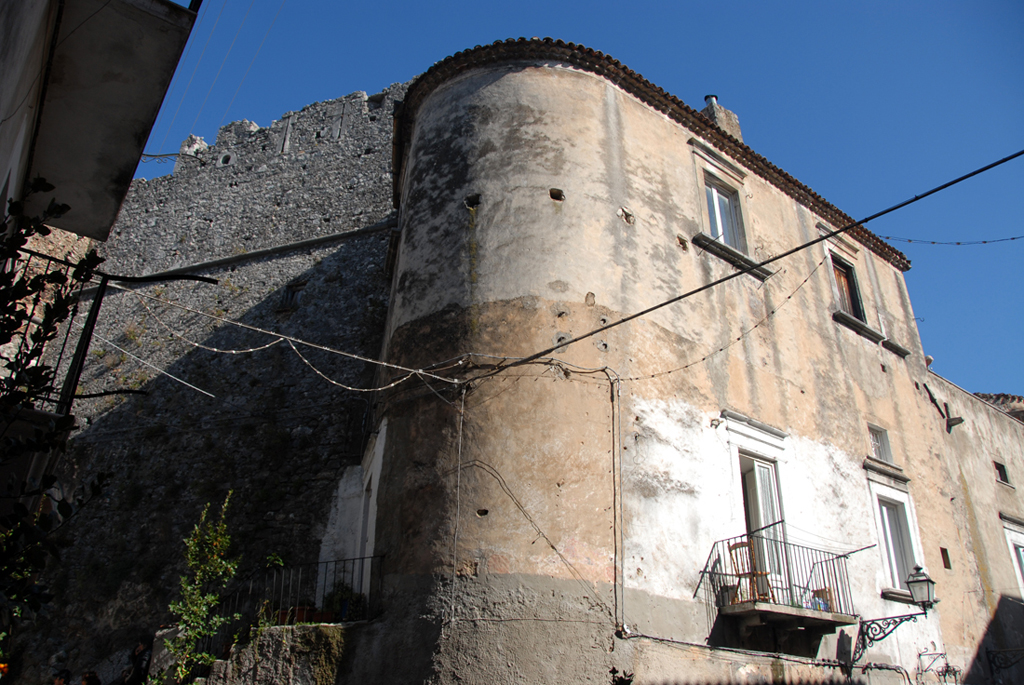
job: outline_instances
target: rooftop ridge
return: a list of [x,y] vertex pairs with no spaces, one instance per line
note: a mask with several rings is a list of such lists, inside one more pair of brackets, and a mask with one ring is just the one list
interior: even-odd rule
[[[743,164],[794,199],[803,204],[838,228],[856,223],[854,219],[789,174],[713,123],[706,117],[679,99],[603,52],[570,42],[548,38],[512,38],[458,52],[438,62],[414,80],[408,90],[402,107],[396,112],[395,149],[396,172],[400,171],[401,157],[405,142],[411,134],[415,112],[426,97],[445,81],[467,70],[503,62],[544,59],[557,60],[604,77],[641,101],[702,136],[717,148]],[[858,223],[850,232],[853,237],[901,271],[908,271],[912,264],[904,254]],[[399,175],[395,173],[395,200],[397,204]]]

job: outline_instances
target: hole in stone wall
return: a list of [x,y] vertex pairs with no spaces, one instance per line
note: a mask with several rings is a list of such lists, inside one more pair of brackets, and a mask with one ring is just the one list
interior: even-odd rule
[[480,194],[471,194],[466,197],[464,201],[465,206],[470,209],[474,209],[480,205],[481,199]]
[[380,108],[386,96],[385,92],[381,92],[373,95],[368,96],[367,101],[367,107],[369,111],[375,110]]
[[489,511],[486,509],[478,509],[476,513],[478,517],[484,517],[488,515]]
[[556,188],[551,188],[549,192],[551,199],[560,202],[565,200],[564,192],[560,189]]
[[681,235],[677,235],[677,241],[679,245],[684,252],[688,250],[688,241]]
[[226,154],[222,156],[221,161],[222,164],[226,165],[230,163],[232,158],[230,154]]
[[623,221],[629,225],[634,225],[636,220],[634,214],[630,210],[625,207],[620,207],[617,213],[623,220]]
[[601,340],[598,340],[595,344],[597,348],[601,351],[607,351],[608,349],[608,345],[605,341]]

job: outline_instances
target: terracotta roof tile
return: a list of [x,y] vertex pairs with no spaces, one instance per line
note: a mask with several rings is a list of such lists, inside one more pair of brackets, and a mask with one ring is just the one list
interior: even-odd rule
[[[548,38],[540,39],[509,39],[461,51],[437,63],[416,79],[409,89],[402,107],[396,113],[395,164],[400,164],[405,142],[411,134],[415,113],[425,97],[442,83],[467,70],[504,62],[545,59],[561,61],[605,77],[629,93],[697,134],[838,228],[853,223],[854,219],[827,201],[811,189],[717,126],[702,114],[610,56],[587,47]],[[903,272],[910,268],[910,262],[905,255],[862,226],[857,226],[849,232],[853,237]],[[396,172],[394,189],[396,206],[399,198],[398,176]]]

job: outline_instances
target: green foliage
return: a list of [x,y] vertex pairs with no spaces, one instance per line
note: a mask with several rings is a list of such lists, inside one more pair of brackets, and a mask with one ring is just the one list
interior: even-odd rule
[[[91,280],[101,260],[93,249],[70,270],[37,258],[30,266],[24,247],[33,236],[46,236],[51,232],[45,223],[63,215],[70,208],[51,199],[43,213],[37,216],[27,216],[24,201],[10,201],[0,229],[0,261],[9,267],[0,271],[0,436],[0,467],[17,458],[62,449],[75,420],[70,414],[26,422],[20,420],[41,398],[53,395],[55,371],[44,359],[45,346],[57,337],[61,327],[75,311],[75,292],[80,285]],[[40,583],[40,574],[49,559],[59,559],[58,550],[49,537],[102,490],[103,475],[71,498],[52,475],[36,482],[21,482],[18,499],[0,519],[0,632],[9,633],[11,626],[48,602],[52,596]],[[55,188],[39,177],[30,183],[25,196],[49,192]],[[28,430],[8,430],[18,422]],[[24,503],[39,503],[31,508]]]
[[185,558],[188,570],[180,579],[181,599],[169,605],[171,612],[178,617],[178,635],[165,643],[168,650],[175,658],[174,675],[177,682],[185,682],[197,666],[209,666],[215,659],[214,655],[201,651],[201,645],[214,636],[222,626],[231,621],[233,617],[218,615],[216,611],[222,591],[234,577],[237,570],[238,560],[227,557],[230,540],[225,519],[231,496],[230,491],[223,502],[218,520],[208,519],[209,503],[204,507],[199,521],[185,542]]

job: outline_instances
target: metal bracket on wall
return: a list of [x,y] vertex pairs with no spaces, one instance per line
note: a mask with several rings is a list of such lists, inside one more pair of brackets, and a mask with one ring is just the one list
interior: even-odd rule
[[990,672],[993,678],[999,671],[1008,669],[1024,659],[1024,648],[994,650],[987,647],[986,654]]
[[870,646],[885,639],[898,627],[904,623],[910,621],[916,622],[918,617],[926,615],[925,612],[871,620],[861,620],[851,664],[856,664]]

